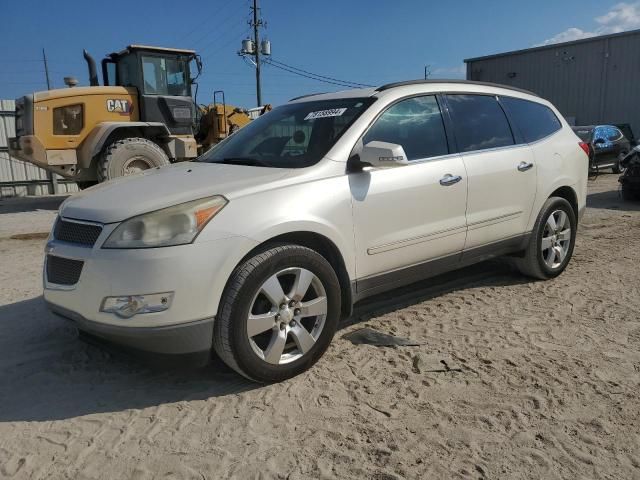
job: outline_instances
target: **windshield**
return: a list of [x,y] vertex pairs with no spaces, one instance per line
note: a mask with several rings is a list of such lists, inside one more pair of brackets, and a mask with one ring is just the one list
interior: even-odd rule
[[253,121],[201,156],[197,161],[213,163],[228,163],[279,168],[301,168],[313,165],[322,159],[339,138],[348,128],[373,102],[373,98],[347,98],[341,99],[288,104],[279,107]]

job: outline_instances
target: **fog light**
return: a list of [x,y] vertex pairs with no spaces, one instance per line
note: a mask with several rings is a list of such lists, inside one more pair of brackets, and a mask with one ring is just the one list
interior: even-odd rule
[[122,318],[130,318],[137,314],[159,312],[168,310],[172,302],[173,296],[173,291],[166,293],[162,293],[142,295],[136,295],[113,297],[106,297],[103,301],[100,311],[108,313],[112,313]]

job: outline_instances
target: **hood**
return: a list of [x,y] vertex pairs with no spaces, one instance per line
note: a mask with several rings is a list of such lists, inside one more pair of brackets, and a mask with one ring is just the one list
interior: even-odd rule
[[60,208],[60,214],[67,218],[105,223],[119,222],[134,216],[197,199],[215,195],[222,195],[231,200],[236,196],[251,192],[271,188],[270,182],[283,178],[290,174],[291,170],[224,164],[189,162],[183,162],[167,167],[149,170],[138,175],[122,177],[87,189],[68,198]]

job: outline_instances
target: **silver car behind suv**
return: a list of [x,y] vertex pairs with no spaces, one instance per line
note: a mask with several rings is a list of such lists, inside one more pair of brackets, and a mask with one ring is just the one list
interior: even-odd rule
[[205,361],[213,348],[228,365],[250,379],[266,382],[282,380],[300,373],[314,364],[328,347],[341,318],[349,316],[354,301],[498,255],[512,255],[524,274],[545,280],[561,274],[572,256],[578,220],[585,207],[588,158],[579,140],[552,104],[530,93],[501,86],[459,81],[417,81],[297,98],[254,121],[193,162],[182,163],[101,184],[69,198],[63,205],[46,247],[43,293],[51,309],[92,335],[145,351],[194,355]]

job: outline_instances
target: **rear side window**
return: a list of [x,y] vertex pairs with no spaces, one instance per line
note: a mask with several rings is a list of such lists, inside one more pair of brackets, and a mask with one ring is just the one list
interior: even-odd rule
[[541,104],[525,100],[509,97],[501,97],[500,100],[507,110],[527,143],[535,142],[552,134],[561,129],[562,125],[552,110],[546,106]]
[[397,144],[402,146],[409,161],[439,156],[448,154],[448,144],[440,109],[435,96],[421,96],[403,100],[389,107],[376,121],[363,138],[364,145],[372,141],[379,141]]
[[505,114],[495,97],[483,95],[448,95],[447,98],[454,125],[455,138],[460,151],[467,152],[509,146],[514,144],[514,138],[509,124]]

